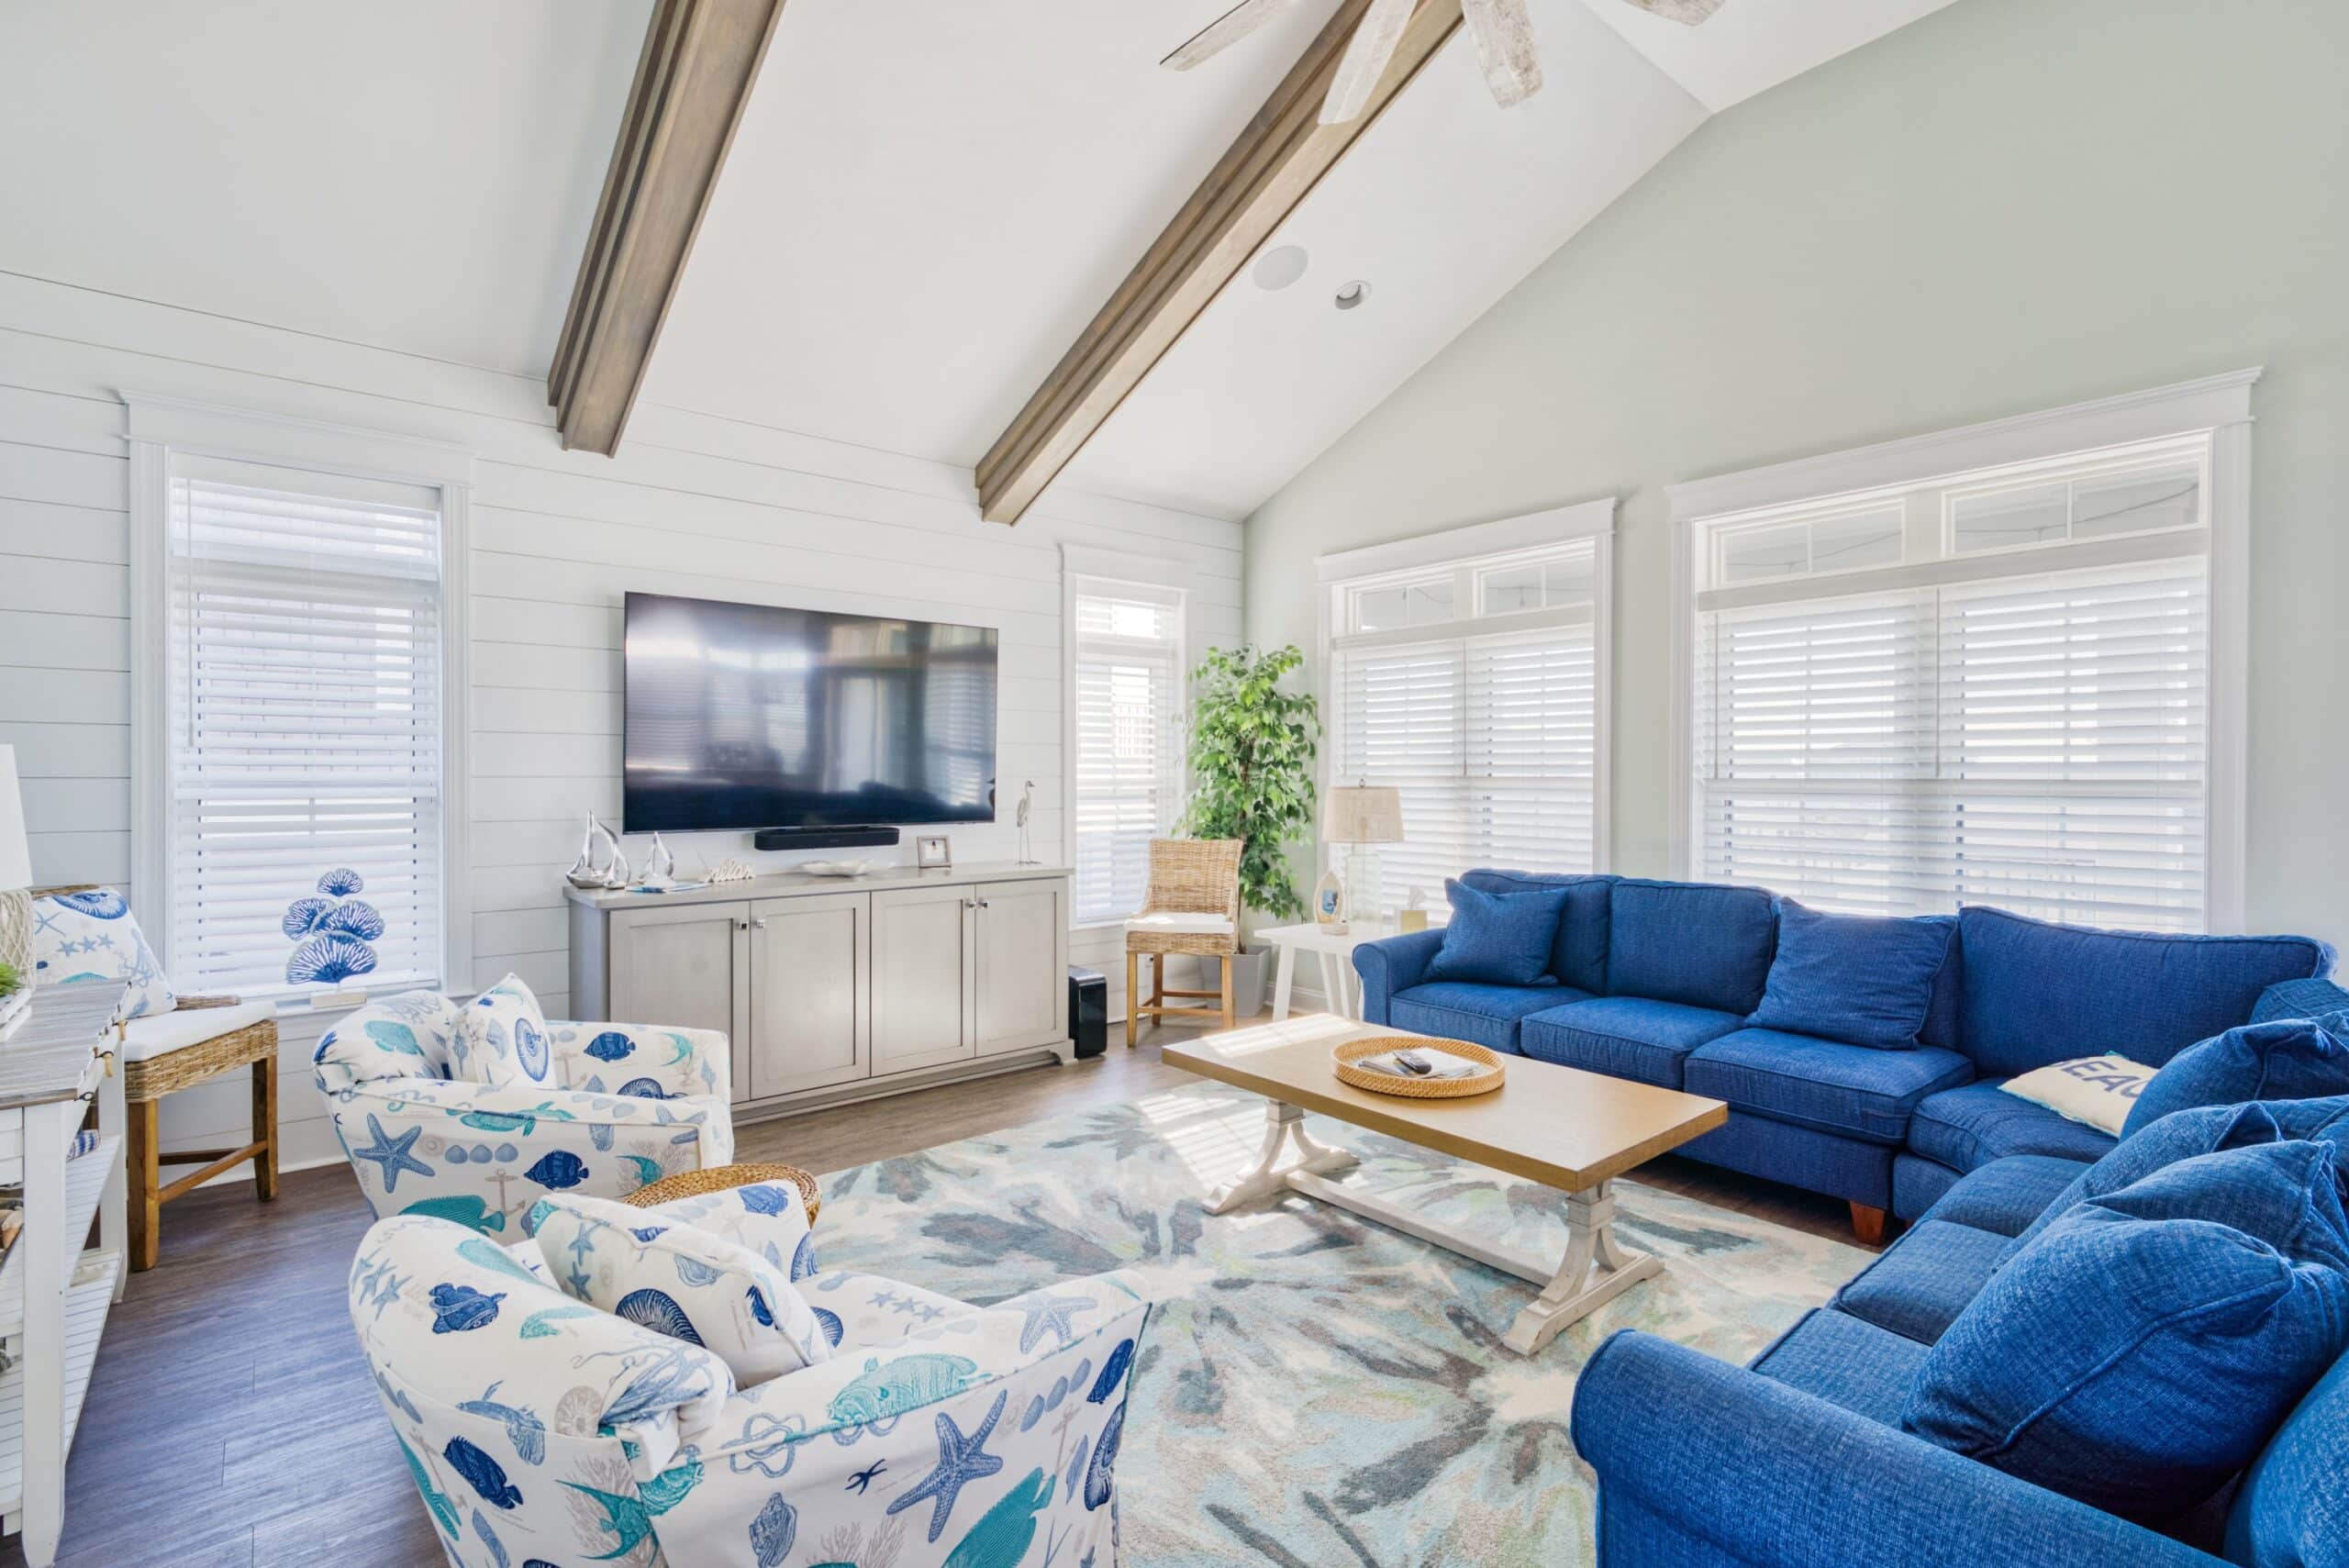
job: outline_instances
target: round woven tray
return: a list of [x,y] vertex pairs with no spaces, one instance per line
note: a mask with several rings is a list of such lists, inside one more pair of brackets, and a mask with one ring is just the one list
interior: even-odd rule
[[[1505,1081],[1506,1068],[1499,1055],[1473,1042],[1411,1035],[1386,1035],[1362,1039],[1338,1045],[1332,1049],[1333,1069],[1340,1081],[1361,1090],[1400,1097],[1421,1099],[1468,1097],[1497,1090]],[[1399,1078],[1392,1074],[1355,1067],[1351,1063],[1362,1058],[1410,1047],[1431,1047],[1485,1064],[1487,1071],[1467,1076],[1440,1080]]]
[[627,1195],[622,1201],[635,1207],[648,1207],[680,1199],[760,1184],[786,1182],[796,1187],[803,1196],[808,1223],[813,1226],[820,1208],[820,1195],[816,1177],[800,1168],[780,1163],[738,1163],[670,1174]]

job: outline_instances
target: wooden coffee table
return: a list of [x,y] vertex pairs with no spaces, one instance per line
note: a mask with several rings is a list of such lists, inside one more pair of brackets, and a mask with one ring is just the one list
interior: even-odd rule
[[[1210,1195],[1208,1211],[1219,1214],[1278,1192],[1296,1190],[1542,1286],[1503,1339],[1512,1351],[1531,1355],[1561,1331],[1637,1283],[1662,1273],[1662,1260],[1626,1249],[1614,1236],[1611,1179],[1727,1121],[1727,1106],[1721,1101],[1518,1057],[1508,1059],[1507,1084],[1492,1094],[1460,1099],[1415,1100],[1354,1089],[1334,1077],[1330,1051],[1346,1040],[1407,1032],[1317,1015],[1164,1045],[1163,1059],[1177,1067],[1260,1094],[1267,1099],[1267,1134],[1257,1163]],[[1525,1256],[1444,1228],[1372,1192],[1325,1179],[1357,1162],[1345,1151],[1318,1143],[1301,1126],[1307,1112],[1317,1113],[1565,1192],[1568,1241],[1562,1262]]]

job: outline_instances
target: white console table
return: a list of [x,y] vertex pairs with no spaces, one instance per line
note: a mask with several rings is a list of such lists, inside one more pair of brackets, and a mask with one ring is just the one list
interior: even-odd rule
[[718,1029],[731,1040],[732,1094],[738,1114],[776,1113],[889,1093],[1074,1053],[1067,1029],[1068,868],[999,862],[936,870],[894,867],[852,880],[787,873],[671,894],[570,891],[570,1011],[574,1017]]
[[1356,921],[1347,933],[1332,934],[1323,931],[1316,922],[1257,930],[1252,939],[1278,948],[1271,1018],[1284,1020],[1289,1014],[1297,956],[1301,951],[1318,954],[1326,1001],[1330,1012],[1359,1022],[1362,1007],[1359,979],[1351,962],[1354,948],[1364,943],[1385,940],[1402,933],[1391,927]]
[[[125,1125],[122,1079],[114,1059],[115,1017],[126,988],[117,982],[61,984],[37,992],[28,1021],[0,1048],[0,1182],[22,1181],[25,1210],[24,1229],[0,1266],[0,1508],[7,1530],[21,1533],[25,1559],[35,1568],[54,1562],[62,1529],[65,1466],[108,1311],[123,1289],[127,1237],[121,1135]],[[67,1155],[92,1100],[96,1102],[98,1140],[95,1150],[70,1162]],[[99,1223],[99,1246],[84,1250],[94,1217]]]

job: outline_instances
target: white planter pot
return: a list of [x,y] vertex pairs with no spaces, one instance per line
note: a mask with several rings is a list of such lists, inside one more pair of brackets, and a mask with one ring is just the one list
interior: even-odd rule
[[[1242,952],[1233,961],[1234,1001],[1235,1017],[1243,1020],[1263,1010],[1272,955],[1268,948]],[[1169,968],[1170,984],[1197,990],[1219,991],[1221,984],[1218,958],[1195,956],[1177,956]]]

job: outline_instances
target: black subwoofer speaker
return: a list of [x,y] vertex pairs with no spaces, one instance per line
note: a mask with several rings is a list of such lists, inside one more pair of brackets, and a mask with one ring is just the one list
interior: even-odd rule
[[1068,968],[1068,1028],[1077,1058],[1102,1056],[1107,1047],[1107,978],[1099,972],[1074,965]]

